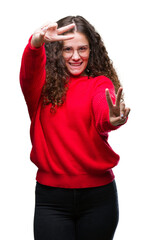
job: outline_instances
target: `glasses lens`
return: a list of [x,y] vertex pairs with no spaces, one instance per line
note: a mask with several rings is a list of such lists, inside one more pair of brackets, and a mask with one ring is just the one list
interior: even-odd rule
[[86,57],[89,52],[89,47],[87,46],[83,46],[78,49],[78,53],[79,55],[84,57],[85,55]]
[[70,47],[67,47],[63,48],[63,53],[64,57],[71,57],[73,54],[73,49]]

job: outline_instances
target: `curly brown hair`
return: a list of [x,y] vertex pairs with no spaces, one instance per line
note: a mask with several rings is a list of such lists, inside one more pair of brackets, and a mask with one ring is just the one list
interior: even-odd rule
[[[90,50],[90,54],[87,67],[85,70],[86,75],[93,77],[100,76],[98,75],[103,75],[109,78],[112,82],[115,88],[116,93],[121,85],[116,72],[113,66],[113,64],[109,57],[106,49],[100,35],[96,31],[94,27],[84,18],[81,16],[69,16],[61,19],[57,22],[59,28],[75,22],[77,32],[84,34],[87,38],[89,42]],[[62,55],[63,42],[58,42],[49,42],[45,44],[46,56],[47,59],[46,64],[46,82],[44,86],[42,91],[43,99],[44,104],[52,104],[51,108],[51,112],[56,112],[56,106],[60,106],[64,103],[66,94],[68,87],[69,78],[69,74],[65,64],[65,61]],[[73,29],[72,29],[67,32],[63,33],[65,34],[76,31]]]

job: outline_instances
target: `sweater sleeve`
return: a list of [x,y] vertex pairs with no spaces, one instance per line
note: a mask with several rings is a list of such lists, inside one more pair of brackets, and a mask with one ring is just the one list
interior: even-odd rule
[[106,133],[119,128],[119,126],[114,126],[110,123],[109,116],[109,109],[105,93],[105,89],[108,88],[113,102],[114,104],[116,99],[115,94],[115,90],[113,84],[111,80],[104,76],[101,76],[98,81],[97,84],[92,101],[92,110],[94,115],[95,125],[99,133]]
[[28,109],[30,117],[31,118],[36,110],[41,96],[41,92],[44,84],[45,83],[46,71],[45,72],[46,57],[44,45],[39,48],[36,48],[32,47],[30,42],[32,38],[30,38],[28,43],[23,53],[21,64],[20,73],[20,83],[25,99]]

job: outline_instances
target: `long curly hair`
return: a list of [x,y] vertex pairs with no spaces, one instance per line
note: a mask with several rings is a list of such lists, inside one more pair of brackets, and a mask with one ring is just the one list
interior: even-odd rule
[[[90,50],[90,54],[87,66],[85,70],[86,75],[93,77],[100,76],[98,75],[103,75],[109,78],[112,82],[115,88],[116,93],[121,85],[116,72],[113,66],[113,64],[109,57],[106,49],[100,35],[96,31],[94,27],[84,18],[81,16],[69,16],[61,19],[57,22],[59,28],[75,22],[76,27],[76,31],[82,33],[86,36],[89,42]],[[65,64],[65,61],[62,55],[63,44],[62,40],[58,42],[49,42],[45,44],[46,58],[47,58],[46,65],[46,81],[42,91],[43,101],[44,104],[51,104],[51,112],[55,112],[57,106],[61,106],[65,100],[67,89],[68,91],[69,74]],[[63,34],[69,33],[75,31],[75,29],[71,29]]]

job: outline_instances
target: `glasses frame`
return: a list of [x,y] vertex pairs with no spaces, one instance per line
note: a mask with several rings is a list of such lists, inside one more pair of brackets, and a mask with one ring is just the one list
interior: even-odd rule
[[84,45],[80,46],[78,49],[74,50],[71,46],[64,46],[62,50],[62,51],[64,58],[69,59],[67,58],[71,58],[74,54],[75,51],[77,51],[79,56],[82,57],[87,57],[89,55],[90,51],[89,45]]

